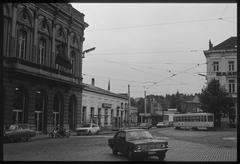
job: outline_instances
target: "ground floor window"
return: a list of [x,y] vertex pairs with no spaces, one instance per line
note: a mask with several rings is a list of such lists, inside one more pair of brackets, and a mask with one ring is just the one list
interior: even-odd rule
[[108,109],[105,109],[105,114],[104,125],[107,125],[108,123],[108,118],[107,120],[108,116]]
[[12,111],[13,113],[12,123],[15,124],[19,123],[23,123],[23,111],[22,110],[18,110],[16,109]]
[[43,112],[41,111],[35,111],[35,119],[36,131],[42,131],[43,129],[42,130],[43,124]]
[[99,108],[98,111],[98,124],[100,128],[101,125],[101,108]]
[[60,121],[59,112],[53,112],[53,125],[56,126],[60,123]]
[[82,113],[82,122],[85,123],[86,121],[86,108],[87,107],[83,106]]

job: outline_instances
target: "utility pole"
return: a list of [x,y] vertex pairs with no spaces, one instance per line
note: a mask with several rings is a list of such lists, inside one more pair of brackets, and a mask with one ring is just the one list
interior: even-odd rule
[[130,108],[131,104],[130,97],[130,86],[128,83],[128,110],[127,114],[128,112],[126,119],[127,117],[127,123],[129,127],[129,123],[130,119],[129,121],[130,115]]
[[144,114],[145,118],[144,122],[146,122],[146,112],[147,114],[146,107],[146,91],[144,91]]

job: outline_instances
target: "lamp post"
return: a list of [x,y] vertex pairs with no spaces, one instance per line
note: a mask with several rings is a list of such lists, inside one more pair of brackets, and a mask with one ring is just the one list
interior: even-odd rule
[[90,48],[88,49],[83,51],[82,54],[82,58],[85,58],[85,53],[87,53],[96,49],[96,47],[92,47],[94,48]]
[[[93,48],[90,48],[86,50],[82,51],[82,55],[81,58],[83,58],[81,59],[85,58],[85,53],[87,53],[96,49],[96,47],[91,47]],[[81,108],[80,112],[81,118],[84,117],[81,115],[83,114],[82,111],[82,102],[81,104]],[[81,69],[81,74],[82,74],[82,59],[81,61],[81,67],[80,65]],[[82,123],[82,119],[80,121],[80,123]],[[81,79],[82,79],[82,75],[81,75]]]

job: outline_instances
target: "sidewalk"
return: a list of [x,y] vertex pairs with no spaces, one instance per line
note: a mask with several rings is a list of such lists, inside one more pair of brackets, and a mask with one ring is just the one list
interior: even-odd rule
[[[53,139],[51,138],[50,138],[48,134],[42,134],[38,133],[35,137],[31,138],[32,141],[36,140],[45,139]],[[101,130],[98,135],[113,134],[117,133],[115,132],[117,131],[109,130]],[[71,136],[77,136],[76,132],[71,132]]]

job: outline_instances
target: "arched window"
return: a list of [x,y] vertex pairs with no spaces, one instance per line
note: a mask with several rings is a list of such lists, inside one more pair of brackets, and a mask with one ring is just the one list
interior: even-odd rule
[[12,122],[13,124],[22,123],[24,122],[24,119],[26,122],[26,118],[25,120],[24,117],[24,110],[26,106],[26,96],[24,91],[23,88],[16,87],[15,90],[14,97],[13,108],[12,112],[13,112],[12,118]]
[[53,125],[55,126],[59,124],[62,124],[60,117],[61,117],[61,113],[63,105],[62,103],[63,103],[60,95],[55,95],[54,99],[54,103],[53,116]]
[[75,113],[77,105],[76,98],[73,94],[70,99],[69,105],[68,120],[69,128],[73,130],[74,130],[75,126]]
[[36,92],[36,98],[35,113],[35,123],[36,131],[43,131],[44,125],[44,117],[46,109],[46,95],[43,91],[39,90],[37,91]]
[[45,64],[46,62],[46,39],[42,38],[41,37],[39,44],[39,64]]
[[19,31],[18,42],[18,57],[22,59],[25,59],[26,57],[26,53],[27,39],[27,32],[23,30],[21,30]]
[[113,122],[114,114],[113,112],[115,111],[112,109],[111,110],[111,124]]
[[74,75],[76,72],[76,55],[74,51],[72,51],[71,54],[70,58],[71,56],[71,62],[72,66],[71,73]]

